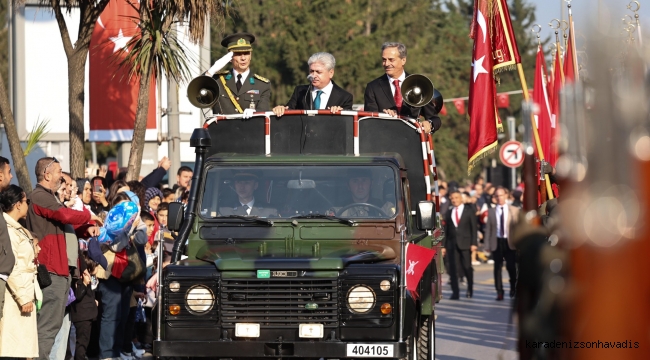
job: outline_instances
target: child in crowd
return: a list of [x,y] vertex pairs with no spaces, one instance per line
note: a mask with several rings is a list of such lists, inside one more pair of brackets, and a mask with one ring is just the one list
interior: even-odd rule
[[76,343],[74,356],[75,360],[85,360],[91,332],[92,323],[96,318],[98,314],[98,303],[95,297],[95,293],[92,288],[91,276],[96,274],[97,270],[97,263],[90,259],[85,251],[83,257],[79,258],[81,278],[77,280],[73,287],[76,300],[70,305],[70,315],[76,331]]
[[162,201],[168,203],[174,202],[176,200],[176,196],[175,191],[169,188],[164,188],[163,190],[162,188],[163,197]]

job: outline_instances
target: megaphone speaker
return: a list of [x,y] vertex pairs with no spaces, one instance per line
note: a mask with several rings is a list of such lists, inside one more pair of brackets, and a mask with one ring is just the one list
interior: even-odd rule
[[208,108],[214,105],[218,101],[219,87],[217,81],[209,76],[203,75],[193,79],[188,86],[187,91],[187,97],[192,105],[198,108]]
[[419,108],[424,106],[432,100],[434,96],[434,87],[432,82],[426,76],[418,74],[412,74],[405,78],[400,88],[404,102],[413,107]]

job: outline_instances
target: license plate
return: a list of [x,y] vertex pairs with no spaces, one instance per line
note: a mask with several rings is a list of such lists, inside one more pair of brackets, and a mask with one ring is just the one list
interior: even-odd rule
[[352,357],[393,357],[393,345],[379,344],[347,344],[347,356]]

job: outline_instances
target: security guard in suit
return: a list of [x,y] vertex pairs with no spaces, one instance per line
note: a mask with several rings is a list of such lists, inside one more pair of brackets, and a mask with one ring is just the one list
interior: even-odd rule
[[[253,112],[270,111],[269,103],[271,91],[270,81],[266,78],[252,72],[250,68],[252,53],[252,44],[256,39],[252,34],[244,33],[237,33],[225,37],[220,44],[227,48],[229,52],[215,63],[205,74],[216,79],[219,86],[219,99],[212,109],[214,114],[244,114],[245,118],[250,117]],[[233,65],[231,70],[222,70],[229,61]]]

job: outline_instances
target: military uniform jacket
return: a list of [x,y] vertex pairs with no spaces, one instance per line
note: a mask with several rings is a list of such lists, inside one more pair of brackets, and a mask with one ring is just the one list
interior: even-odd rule
[[[271,85],[269,80],[254,73],[251,69],[246,79],[243,79],[243,83],[240,90],[237,92],[236,79],[232,71],[221,71],[212,76],[216,79],[219,86],[219,91],[218,100],[213,109],[213,114],[237,114],[241,113],[233,103],[233,99],[238,103],[242,111],[248,108],[254,108],[257,112],[266,111],[270,111],[270,105]],[[224,87],[224,81],[227,88],[229,92]]]

